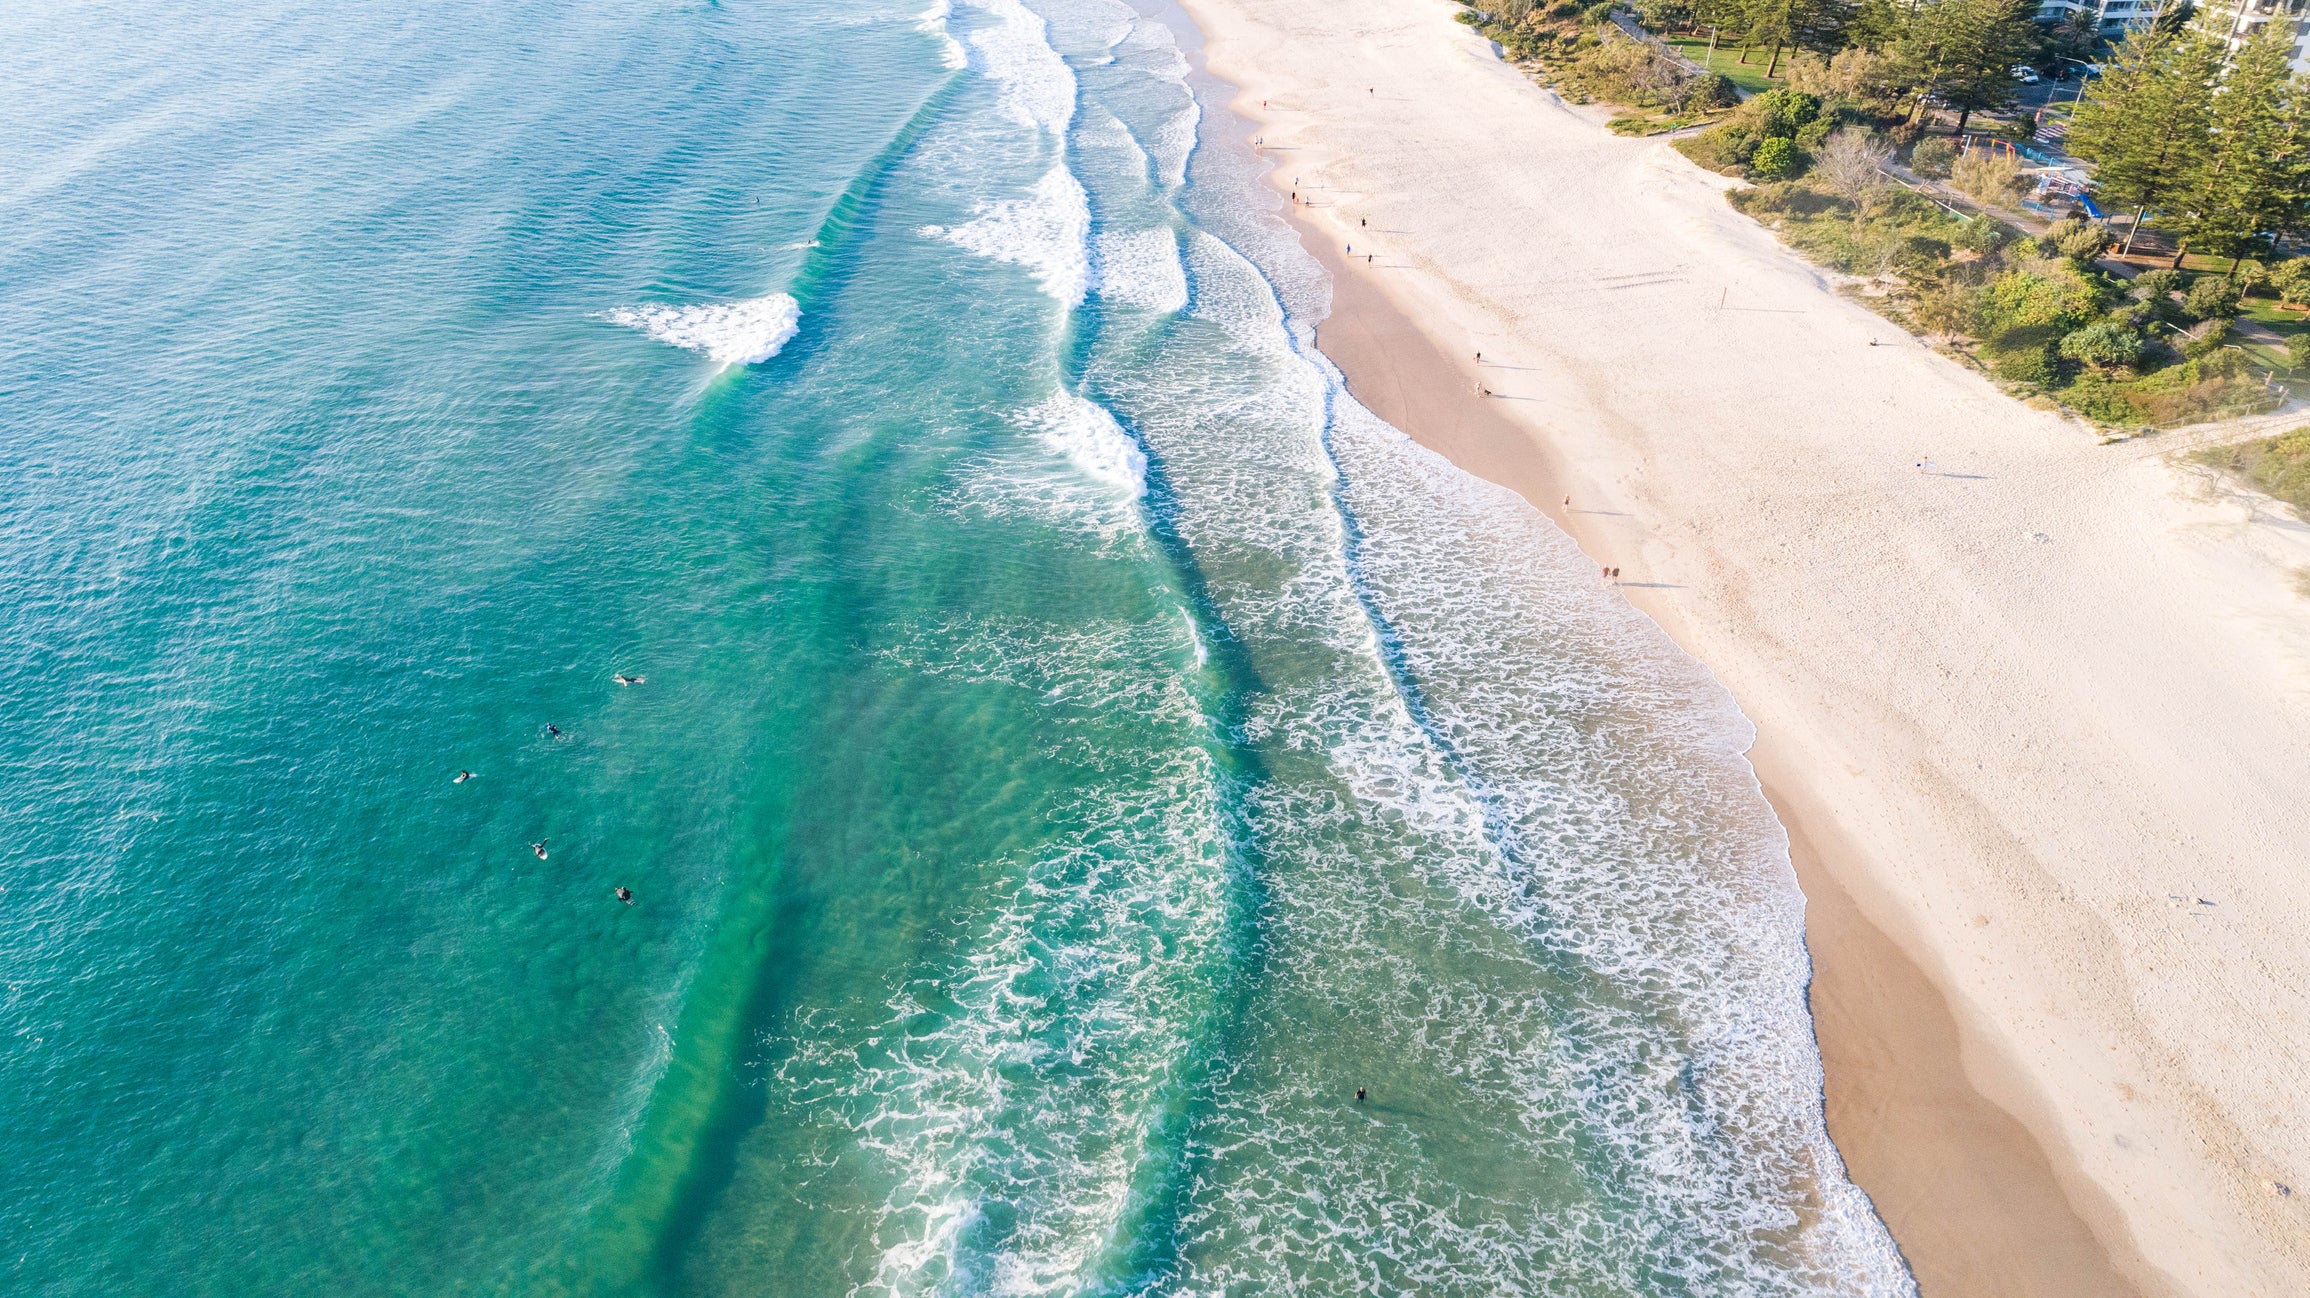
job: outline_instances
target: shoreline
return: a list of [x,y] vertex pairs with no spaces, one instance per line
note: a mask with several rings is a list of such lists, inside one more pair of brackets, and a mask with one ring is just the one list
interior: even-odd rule
[[[1761,729],[1748,758],[1790,841],[1791,862],[1806,900],[1806,940],[1814,971],[1807,995],[1823,1065],[1827,1127],[1852,1180],[1868,1194],[1927,1295],[2011,1292],[2045,1298],[2117,1298],[2148,1293],[2129,1282],[2070,1201],[2051,1157],[2018,1121],[1981,1092],[1967,1077],[1966,1044],[1990,1067],[2011,1069],[1988,1042],[1966,1041],[1947,992],[1862,911],[1847,888],[1855,864],[1804,814],[1803,777],[1776,759],[1774,740]],[[1333,309],[1318,331],[1318,346],[1346,378],[1351,395],[1417,442],[1478,477],[1515,491],[1591,552],[1578,506],[1563,508],[1567,470],[1549,444],[1525,436],[1462,376],[1476,366],[1451,361],[1362,265],[1354,267],[1293,208],[1291,223],[1333,279]],[[1682,644],[1682,637],[1656,606],[1646,608]]]
[[[1802,891],[1829,1133],[1931,1298],[1941,1295],[2285,1294],[2310,1291],[2310,1214],[2304,1213],[2305,1131],[2287,1118],[2310,1068],[2299,935],[2286,922],[2310,897],[2280,864],[2310,757],[2310,620],[2287,602],[2287,564],[2310,558],[2310,538],[2188,483],[2155,446],[2098,454],[2076,426],[2024,407],[1829,290],[1826,277],[1722,202],[1724,185],[1653,142],[1621,140],[1499,61],[1441,5],[1412,0],[1186,0],[1209,73],[1236,88],[1234,111],[1266,136],[1271,182],[1311,199],[1288,216],[1334,286],[1317,342],[1372,411],[1469,472],[1521,493],[1600,561],[1629,569],[1623,593],[1717,674],[1759,730],[1750,760],[1785,829]],[[2051,526],[2077,548],[1988,555],[1991,535],[2050,544]],[[1951,504],[1913,500],[1935,479],[1986,484]],[[2221,891],[2222,930],[2174,898]],[[1925,449],[1965,467],[1904,473]],[[1476,346],[1496,398],[1477,397]],[[2061,670],[2088,662],[2107,682]]]

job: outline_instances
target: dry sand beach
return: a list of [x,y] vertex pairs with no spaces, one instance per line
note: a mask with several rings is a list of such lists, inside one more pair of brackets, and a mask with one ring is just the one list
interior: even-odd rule
[[1309,245],[1331,263],[1338,289],[1321,341],[1364,401],[1426,443],[1547,508],[1600,562],[1625,568],[1627,595],[1719,674],[1760,728],[1754,759],[1788,826],[1806,894],[1831,1132],[1915,1268],[1925,1295],[2310,1294],[2310,611],[2293,574],[2310,560],[2310,530],[2177,461],[2188,434],[2100,446],[2092,430],[2025,407],[1852,302],[1722,200],[1723,186],[1659,142],[1621,139],[1503,64],[1437,0],[1192,0],[1210,71],[1241,89],[1238,110],[1256,122]]

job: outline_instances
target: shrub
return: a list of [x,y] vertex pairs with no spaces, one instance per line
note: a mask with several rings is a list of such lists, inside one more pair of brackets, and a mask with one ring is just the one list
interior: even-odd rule
[[2096,288],[2073,269],[2065,266],[2046,274],[2022,270],[2008,270],[1991,279],[1983,295],[1984,324],[1992,331],[2044,327],[2065,331],[2083,324],[2100,314],[2101,304]]
[[2298,370],[2310,365],[2310,332],[2292,334],[2286,341],[2286,350],[2289,367]]
[[1744,169],[1758,146],[1758,139],[1751,127],[1735,119],[1699,133],[1675,140],[1672,146],[1698,164],[1720,172],[1736,172]]
[[2169,303],[2171,296],[2181,285],[2182,276],[2178,272],[2167,268],[2142,273],[2133,279],[2128,294],[2136,299],[2156,306]]
[[2199,277],[2191,286],[2184,299],[2183,309],[2193,317],[2208,320],[2227,320],[2237,315],[2240,307],[2240,295],[2237,285],[2225,278],[2208,275]]
[[1824,115],[1816,118],[1799,129],[1793,138],[1797,148],[1808,154],[1817,153],[1840,124],[1836,117]]
[[1911,314],[1919,327],[1928,333],[1957,336],[1978,334],[1981,316],[1980,290],[1961,284],[1944,284],[1933,287],[1920,294]]
[[1804,160],[1795,145],[1786,137],[1768,137],[1757,146],[1749,164],[1749,169],[1756,178],[1767,180],[1783,180],[1792,178],[1801,172]]
[[1909,276],[1916,277],[1930,274],[1939,269],[1950,259],[1951,247],[1947,241],[1929,236],[1909,235],[1902,238],[1891,259],[1894,267]]
[[2265,411],[2274,408],[2281,399],[2247,374],[2244,359],[2238,352],[2224,350],[2146,376],[2129,385],[2128,398],[2150,422],[2168,426]]
[[2267,439],[2260,439],[2232,446],[2214,448],[2200,454],[2202,460],[2239,475],[2271,495],[2289,503],[2305,518],[2310,520],[2310,427]]
[[2089,373],[2081,376],[2061,394],[2064,402],[2088,417],[2105,423],[2118,424],[2139,423],[2142,414],[2127,398],[2118,383],[2102,375]]
[[1961,156],[1952,164],[1952,182],[1963,192],[1986,204],[2009,202],[2018,197],[2021,187],[2019,162],[2012,157],[1985,149],[1975,149]]
[[2058,348],[2059,354],[2065,358],[2102,369],[2111,369],[2135,364],[2141,356],[2143,345],[2141,336],[2133,330],[2113,320],[2103,320],[2073,331],[2062,338]]
[[1931,178],[1947,178],[1951,173],[1951,167],[1956,157],[1956,150],[1947,140],[1937,137],[1921,140],[1912,151],[1909,166],[1916,174]]
[[2199,362],[2202,371],[2208,366],[2224,367],[2231,361],[2244,362],[2241,353],[2226,350],[2232,330],[2229,320],[2216,319],[2203,324],[2184,341],[2181,348],[2183,355]]
[[2279,263],[2268,271],[2266,278],[2269,290],[2281,304],[2310,310],[2310,259],[2296,258]]
[[1809,51],[1797,51],[1789,61],[1788,87],[1828,99],[1840,98],[1853,102],[1872,116],[1891,115],[1911,84],[1895,56],[1855,46],[1844,49],[1828,61]]
[[1977,253],[1985,254],[1994,253],[2009,241],[2010,233],[2007,228],[1993,218],[1983,215],[1970,219],[1960,228],[1954,241],[1958,246]]
[[1735,89],[1727,77],[1715,73],[1703,73],[1689,82],[1686,88],[1686,100],[1688,107],[1705,110],[1730,106],[1737,101]]
[[2055,222],[2039,240],[2040,248],[2046,255],[2062,257],[2081,266],[2089,265],[2106,251],[2112,241],[2107,231],[2099,225],[2073,219]]
[[2032,328],[2011,331],[1984,349],[1994,375],[2005,381],[2049,385],[2058,379],[2058,371],[2048,330]]
[[1756,96],[1750,100],[1747,106],[1757,124],[1759,134],[1768,138],[1791,138],[1820,116],[1821,100],[1816,96],[1786,87],[1781,87]]

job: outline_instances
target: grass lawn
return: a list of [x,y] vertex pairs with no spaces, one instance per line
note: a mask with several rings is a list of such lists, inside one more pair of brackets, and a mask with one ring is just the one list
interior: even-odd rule
[[[1763,74],[1769,50],[1760,49],[1752,51],[1750,64],[1739,64],[1740,48],[1721,39],[1712,57],[1709,51],[1709,37],[1667,37],[1669,44],[1707,70],[1723,75],[1740,89],[1752,92],[1762,92],[1782,83],[1780,78],[1767,79]],[[1788,56],[1784,51],[1783,60],[1785,65]]]
[[2272,346],[2259,341],[2239,340],[2255,363],[2266,368],[2276,369],[2283,379],[2290,371],[2284,348],[2285,342],[2293,336],[2310,331],[2310,323],[2300,311],[2280,308],[2275,302],[2262,298],[2251,298],[2242,303],[2239,319],[2240,324],[2249,322],[2277,336],[2277,345]]
[[2243,301],[2240,317],[2269,327],[2282,334],[2301,332],[2307,327],[2305,313],[2291,308],[2282,308],[2276,303],[2265,298],[2255,297]]

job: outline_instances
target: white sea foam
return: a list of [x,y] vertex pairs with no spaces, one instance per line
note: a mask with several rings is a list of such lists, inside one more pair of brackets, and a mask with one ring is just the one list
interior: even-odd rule
[[970,62],[1000,86],[1002,111],[1020,124],[1040,128],[1054,136],[1063,137],[1073,117],[1077,79],[1048,40],[1046,21],[1016,0],[965,0],[969,6],[994,20],[969,32]]
[[1097,291],[1101,297],[1157,312],[1178,312],[1188,304],[1188,283],[1178,254],[1177,236],[1170,228],[1134,231],[1102,231],[1096,238],[1095,272]]
[[1087,197],[1080,183],[1062,160],[1041,178],[1024,198],[980,203],[971,221],[957,227],[925,226],[921,233],[944,239],[978,255],[1028,268],[1043,291],[1069,308],[1082,302],[1089,275],[1087,251],[1090,217]]
[[949,69],[959,69],[967,66],[967,55],[962,45],[952,36],[949,23],[952,10],[950,0],[933,0],[932,4],[918,18],[917,29],[942,41],[942,60]]
[[[806,1010],[783,1036],[768,1101],[794,1121],[842,1128],[889,1179],[873,1233],[876,1269],[854,1293],[1060,1295],[1097,1289],[1103,1254],[1127,1220],[1134,1191],[1175,1156],[1147,1119],[1150,1103],[1178,1093],[1178,1072],[1229,964],[1227,858],[1219,825],[1217,769],[1200,741],[1205,721],[1175,667],[1185,648],[1180,624],[1154,610],[1137,622],[968,619],[920,626],[884,655],[897,672],[1015,690],[1044,722],[1044,738],[1085,773],[1044,807],[1034,834],[1010,841],[1003,859],[946,862],[953,917],[969,926],[951,952],[926,953],[885,1003]],[[1118,714],[1135,719],[1127,737],[1107,722]],[[1003,1230],[973,1229],[995,1215]]]
[[612,310],[603,316],[612,323],[642,330],[658,341],[702,353],[724,364],[756,364],[775,356],[798,330],[799,308],[794,298],[783,293],[761,298],[727,303],[678,307],[650,305]]
[[1150,151],[1159,162],[1164,180],[1175,185],[1184,182],[1186,168],[1197,143],[1202,106],[1185,84],[1191,66],[1170,28],[1159,20],[1143,16],[1135,22],[1121,48],[1137,66],[1161,84],[1181,105],[1154,128]]
[[1061,392],[1017,415],[1018,421],[1089,477],[1134,499],[1144,496],[1146,464],[1144,452],[1104,407],[1072,393]]
[[1504,1157],[1582,1168],[1601,1193],[1526,1216],[1473,1204],[1454,1180],[1338,1141],[1323,1109],[1322,1051],[1268,1054],[1275,1081],[1222,1101],[1204,1135],[1238,1167],[1292,1167],[1291,1193],[1263,1179],[1202,1183],[1181,1230],[1202,1242],[1182,1290],[1326,1294],[1382,1256],[1439,1292],[1542,1293],[1609,1289],[1628,1266],[1675,1277],[1680,1292],[1900,1295],[1913,1293],[1890,1239],[1840,1169],[1819,1119],[1819,1067],[1805,1013],[1801,912],[1778,834],[1740,756],[1750,731],[1719,688],[1642,617],[1595,586],[1572,544],[1526,505],[1420,450],[1354,402],[1326,361],[1300,350],[1325,286],[1282,225],[1213,208],[1189,240],[1197,315],[1224,325],[1229,344],[1146,372],[1120,365],[1101,392],[1166,461],[1171,526],[1195,554],[1256,555],[1265,580],[1214,579],[1212,593],[1235,641],[1329,661],[1270,676],[1242,730],[1279,749],[1321,755],[1337,793],[1316,782],[1276,782],[1253,815],[1275,886],[1262,917],[1276,950],[1322,950],[1322,961],[1276,960],[1264,967],[1274,1002],[1410,1008],[1358,1026],[1366,1056],[1405,1058],[1463,1080],[1469,1113],[1486,1116]]

